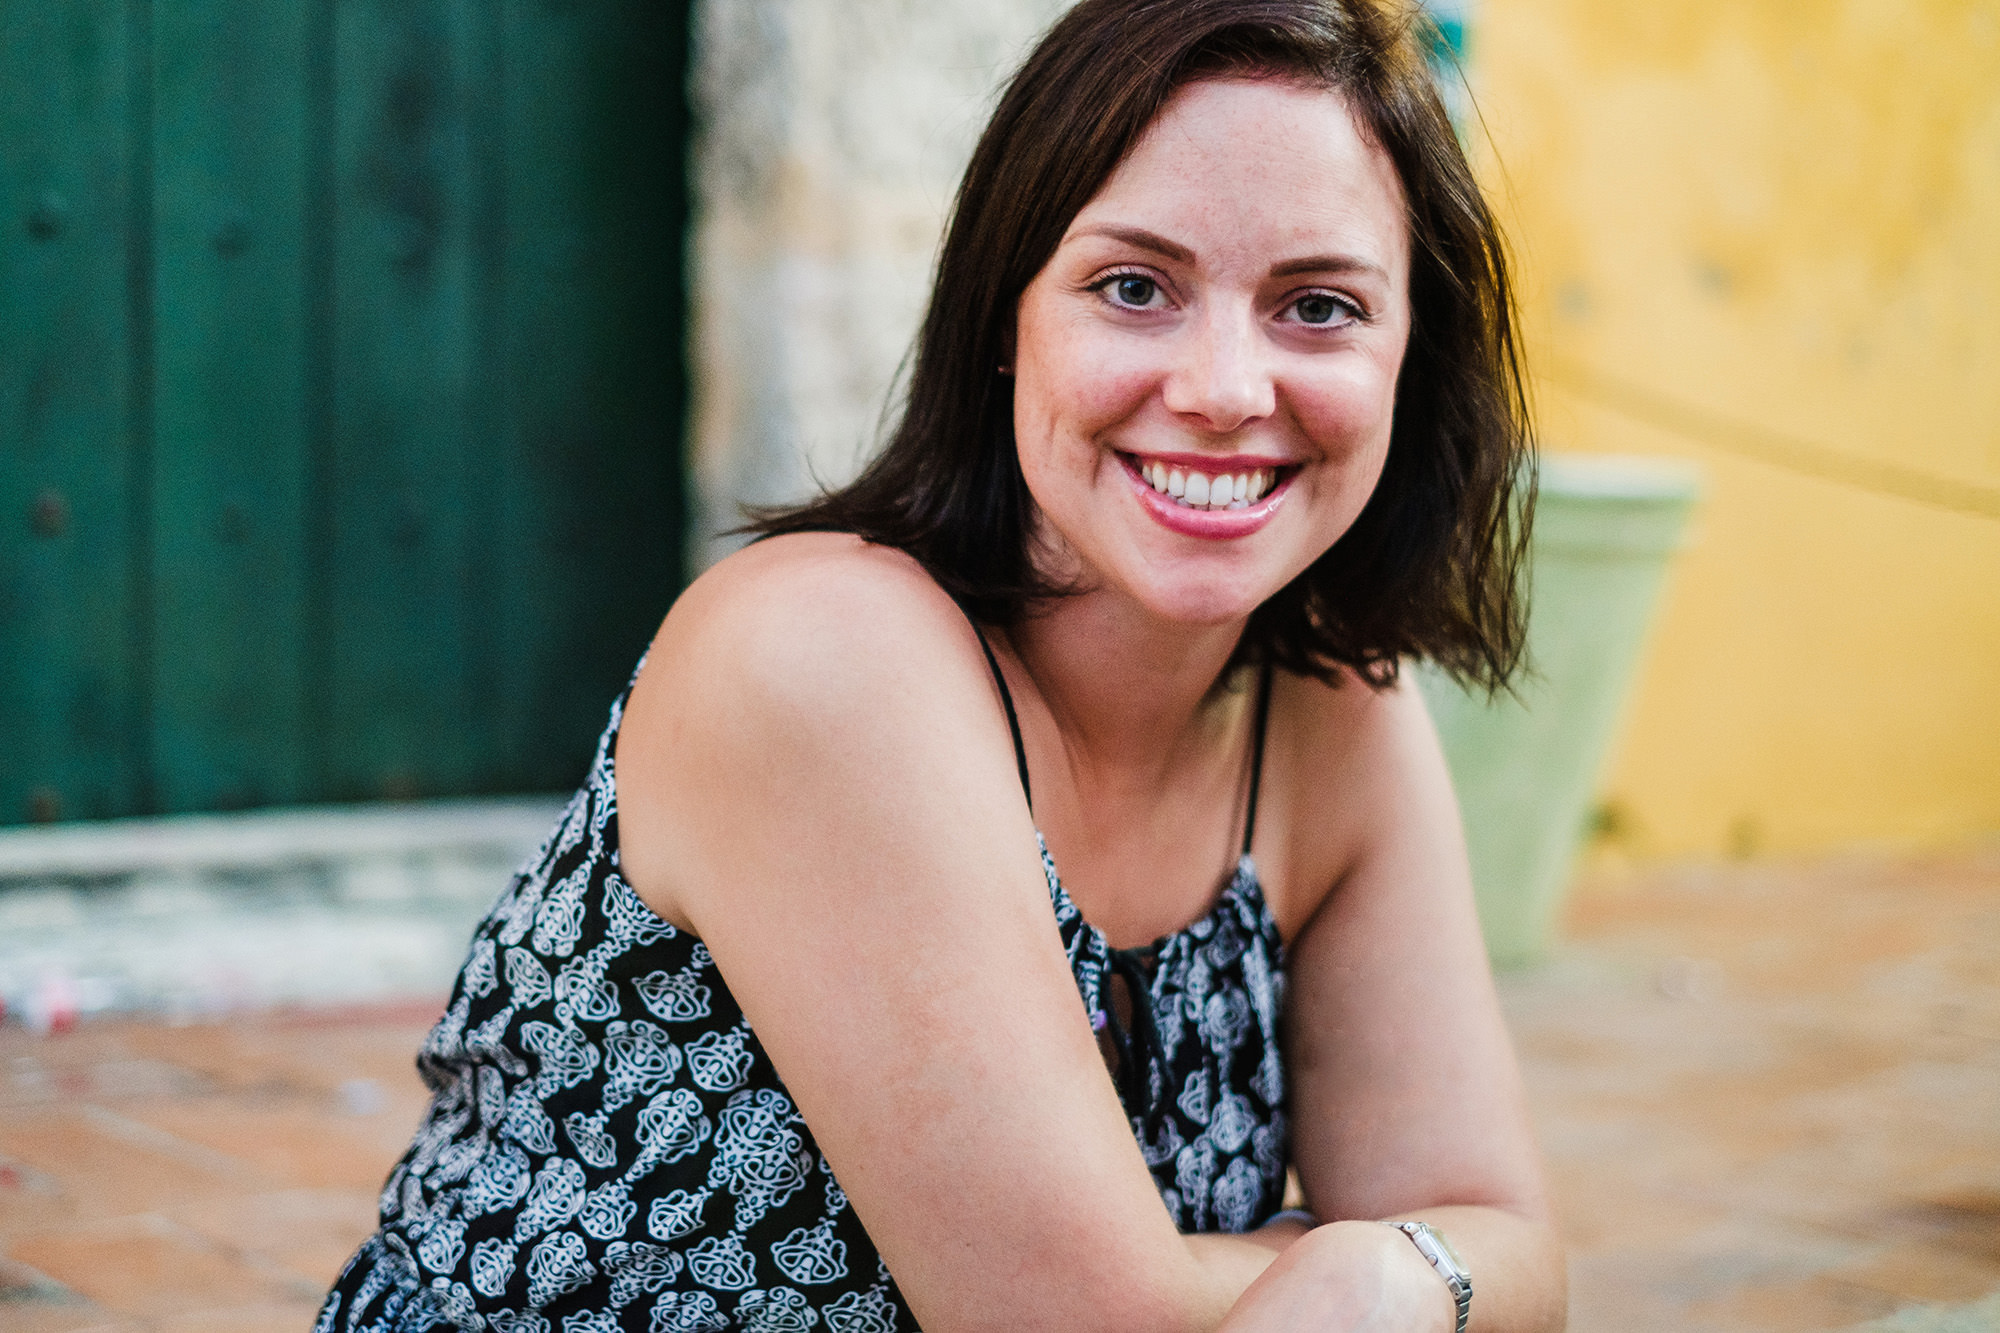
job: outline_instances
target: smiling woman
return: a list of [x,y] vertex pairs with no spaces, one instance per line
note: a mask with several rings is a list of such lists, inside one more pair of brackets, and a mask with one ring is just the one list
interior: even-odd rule
[[[1374,186],[1373,203],[1397,211],[1382,255],[1311,245],[1301,230],[1273,252],[1267,277],[1297,291],[1296,323],[1374,326],[1392,318],[1409,339],[1393,387],[1392,447],[1364,508],[1307,572],[1261,603],[1242,636],[1236,666],[1263,656],[1309,676],[1344,666],[1385,684],[1402,658],[1425,657],[1482,684],[1502,681],[1520,656],[1523,626],[1517,597],[1528,433],[1503,244],[1439,99],[1425,59],[1428,19],[1402,0],[1326,3],[1208,0],[1168,15],[1143,5],[1079,5],[1055,28],[1011,83],[969,164],[948,231],[902,417],[885,450],[853,484],[797,510],[763,515],[758,532],[846,531],[907,551],[972,612],[1004,623],[1066,585],[1029,538],[1035,507],[1014,441],[1019,406],[1010,377],[1024,296],[1060,251],[1082,242],[1092,212],[1099,240],[1126,245],[1134,269],[1102,272],[1109,302],[1165,309],[1176,301],[1164,265],[1225,262],[1226,256],[1106,213],[1100,194],[1142,154],[1207,170],[1179,188],[1178,215],[1227,205],[1266,230],[1303,224],[1269,210],[1317,205],[1322,223],[1366,228],[1364,197],[1335,172]],[[1291,92],[1249,136],[1232,136],[1204,163],[1192,143],[1169,149],[1157,123],[1174,101],[1242,100],[1206,90],[1246,82]],[[1357,300],[1374,264],[1373,294],[1397,297],[1390,311]],[[1400,253],[1399,287],[1381,269]],[[1323,103],[1317,123],[1302,103]]]
[[[1004,95],[961,188],[901,427],[854,485],[758,523],[763,539],[704,574],[670,612],[561,828],[481,925],[451,1005],[420,1059],[437,1099],[384,1194],[382,1224],[328,1297],[322,1329],[971,1330],[1542,1331],[1562,1324],[1562,1277],[1514,1067],[1484,961],[1449,784],[1422,704],[1397,679],[1407,655],[1498,681],[1519,652],[1513,485],[1527,448],[1499,242],[1425,72],[1416,15],[1372,0],[1087,0],[1053,28]],[[1294,1173],[1308,1210],[1280,1211]]]
[[1014,439],[1022,473],[1045,531],[1060,538],[1071,576],[1091,581],[1121,569],[1153,612],[1173,620],[1239,620],[1328,551],[1372,495],[1388,451],[1400,368],[1409,332],[1408,235],[1402,189],[1392,164],[1355,120],[1345,96],[1269,75],[1205,80],[1181,87],[1071,225],[1018,302]]

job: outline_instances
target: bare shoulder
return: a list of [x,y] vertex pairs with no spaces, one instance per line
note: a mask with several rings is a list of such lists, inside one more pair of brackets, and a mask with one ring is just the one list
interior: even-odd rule
[[892,811],[910,807],[897,781],[944,767],[1011,773],[1011,752],[978,644],[957,606],[910,556],[842,534],[803,534],[762,541],[721,561],[689,587],[663,623],[628,704],[615,759],[620,808],[621,860],[635,890],[671,920],[687,923],[673,869],[684,862],[688,830],[795,811],[779,801],[869,802]]
[[1456,808],[1434,728],[1416,683],[1406,671],[1391,686],[1375,687],[1353,672],[1345,670],[1332,682],[1282,672],[1274,686],[1266,781],[1274,789],[1276,854],[1283,857],[1282,891],[1272,905],[1288,935],[1312,916],[1327,893],[1393,839],[1415,837],[1457,838]]
[[908,657],[963,643],[966,624],[953,602],[909,555],[843,533],[813,533],[774,538],[737,551],[707,571],[682,596],[664,622],[646,670],[691,685],[717,666],[727,670],[720,684],[741,683],[809,689],[829,676],[850,684],[872,669],[893,669],[899,656]]

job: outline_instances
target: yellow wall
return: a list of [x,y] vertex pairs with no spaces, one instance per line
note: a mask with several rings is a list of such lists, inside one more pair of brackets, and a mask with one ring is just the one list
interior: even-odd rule
[[1874,842],[1929,844],[2000,831],[2000,0],[1484,0],[1474,15],[1472,79],[1496,159],[1488,165],[1522,266],[1522,301],[1548,447],[1688,456],[1707,468],[1708,490],[1692,545],[1677,564],[1607,788],[1636,855],[1784,853]]

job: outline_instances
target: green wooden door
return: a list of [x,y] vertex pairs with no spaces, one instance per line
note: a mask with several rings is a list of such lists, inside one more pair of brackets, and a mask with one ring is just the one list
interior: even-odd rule
[[0,822],[561,787],[577,780],[605,707],[680,583],[686,5],[636,0],[0,0]]

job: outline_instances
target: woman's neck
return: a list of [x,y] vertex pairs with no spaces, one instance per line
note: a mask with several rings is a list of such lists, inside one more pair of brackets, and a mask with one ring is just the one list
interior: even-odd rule
[[1130,600],[1107,592],[1087,592],[1059,598],[1032,610],[1007,631],[1007,640],[1059,734],[1070,765],[1078,774],[1145,782],[1162,775],[1181,759],[1213,742],[1235,712],[1220,685],[1243,629],[1242,622],[1198,627],[1161,621]]

